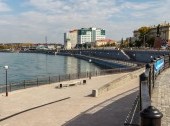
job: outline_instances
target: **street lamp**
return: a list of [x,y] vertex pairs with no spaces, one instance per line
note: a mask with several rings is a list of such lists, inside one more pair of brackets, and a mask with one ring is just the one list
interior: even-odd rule
[[145,49],[146,40],[145,42],[146,35],[145,33],[143,41],[144,47]]
[[150,57],[150,58],[152,62],[153,57],[152,54]]
[[[89,72],[90,76],[89,74],[89,79],[91,79],[91,63],[90,65],[90,74]],[[91,61],[93,60],[89,59],[89,63],[93,62]]]
[[136,60],[136,54],[133,54],[134,60]]
[[9,67],[6,65],[5,64],[4,68],[6,72],[6,96],[8,96],[8,92],[7,83],[7,71]]

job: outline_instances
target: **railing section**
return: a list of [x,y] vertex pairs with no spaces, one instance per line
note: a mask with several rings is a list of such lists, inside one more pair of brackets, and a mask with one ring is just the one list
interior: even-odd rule
[[139,78],[140,78],[139,85],[139,96],[135,101],[125,121],[124,125],[127,126],[161,126],[161,119],[163,116],[163,114],[157,109],[153,106],[151,106],[151,97],[153,90],[154,92],[155,81],[157,77],[161,72],[170,67],[170,56],[168,55],[165,55],[161,56],[157,57],[159,58],[154,58],[151,63],[147,64],[146,63],[146,68],[145,72],[140,75]]
[[[59,82],[72,80],[76,79],[87,78],[91,79],[91,77],[99,76],[103,75],[107,75],[112,74],[125,72],[132,71],[139,69],[141,67],[134,67],[130,68],[122,68],[110,69],[98,71],[90,71],[78,73],[62,75],[56,76],[52,76],[41,78],[36,78],[32,80],[25,80],[18,82],[9,82],[7,86],[7,91],[13,91],[21,89],[25,89],[26,88],[38,86],[46,84],[56,83]],[[6,92],[6,85],[4,84],[2,85],[1,83],[0,88],[0,93]]]

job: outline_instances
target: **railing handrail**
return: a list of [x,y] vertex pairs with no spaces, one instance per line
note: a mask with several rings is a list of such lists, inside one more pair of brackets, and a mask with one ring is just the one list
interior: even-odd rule
[[154,83],[156,79],[157,76],[165,69],[169,67],[170,63],[170,57],[165,55],[163,56],[164,57],[160,56],[154,60],[153,61],[151,64],[147,64],[146,67],[146,69],[144,73],[140,75],[140,107],[141,113],[140,111],[141,121],[141,126],[145,126],[152,123],[153,125],[151,126],[161,126],[161,119],[163,115],[160,111],[151,105],[151,92],[152,92],[154,87]]
[[[7,86],[8,86],[9,89],[10,87],[10,91],[21,89],[28,87],[38,86],[44,84],[48,84],[55,83],[63,81],[67,81],[77,79],[86,78],[90,78],[94,76],[108,75],[111,74],[125,72],[129,71],[133,71],[142,67],[133,67],[129,68],[121,68],[109,69],[97,71],[90,71],[78,73],[68,74],[65,75],[51,76],[35,78],[31,80],[22,80],[18,82],[9,82]],[[5,84],[1,84],[0,87],[0,93],[5,92]]]
[[[139,103],[138,107],[139,109],[135,112],[132,113],[136,113],[135,119],[134,122],[136,123],[131,123],[134,117],[130,116],[133,114],[128,114],[128,115],[125,121],[124,125],[127,126],[127,125],[132,126],[136,125],[137,126],[157,126],[161,126],[161,119],[163,115],[160,111],[153,106],[151,104],[151,100],[152,92],[154,91],[155,81],[161,72],[170,67],[170,55],[165,55],[161,56],[157,57],[159,58],[155,58],[148,64],[146,64],[145,69],[145,70],[139,77],[140,81],[139,88]],[[163,65],[158,66],[160,65],[158,64],[162,64],[163,61]],[[139,120],[141,121],[137,122],[135,120]],[[140,117],[139,115],[140,113]]]

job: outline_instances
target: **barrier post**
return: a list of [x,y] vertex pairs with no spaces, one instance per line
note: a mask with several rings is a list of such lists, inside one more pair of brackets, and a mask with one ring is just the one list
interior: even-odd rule
[[89,74],[89,79],[91,79],[91,71]]
[[69,80],[71,80],[71,77],[69,73]]
[[24,90],[26,88],[26,84],[24,79]]
[[59,76],[59,83],[60,81],[60,74]]
[[140,103],[140,110],[142,110],[142,105],[141,92],[141,87],[142,81],[147,81],[148,78],[147,78],[145,73],[142,73],[139,77],[139,82],[140,80],[139,85],[139,89]]
[[51,79],[49,75],[49,85],[51,83]]
[[155,70],[155,65],[154,64],[156,60],[153,60],[151,61],[153,65],[152,68],[152,80],[153,86],[151,87],[154,87],[155,81],[155,72],[154,68]]
[[170,53],[168,57],[169,57],[169,68],[170,66]]
[[146,64],[146,66],[145,66],[148,71],[149,69],[149,73],[147,74],[149,74],[148,78],[148,82],[149,92],[150,98],[151,96],[151,88],[152,90],[151,85],[151,78],[152,80],[151,75],[151,68],[150,64]]
[[37,87],[38,85],[38,77],[37,79]]
[[163,115],[159,110],[152,106],[149,106],[140,112],[141,120],[141,125],[139,126],[161,126],[161,119],[163,116]]
[[11,91],[11,82],[10,84],[10,93]]

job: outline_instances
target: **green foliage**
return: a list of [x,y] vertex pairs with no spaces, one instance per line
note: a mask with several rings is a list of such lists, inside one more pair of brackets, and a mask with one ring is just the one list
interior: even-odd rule
[[142,26],[144,27],[139,28],[138,31],[140,35],[139,36],[139,40],[135,41],[135,46],[139,47],[142,46],[146,46],[153,47],[154,42],[154,38],[153,37],[151,38],[149,34],[150,30],[150,27]]
[[122,37],[120,44],[120,48],[124,48],[124,41]]
[[149,37],[147,41],[146,40],[146,45],[149,47],[153,47],[154,45],[155,38],[153,37]]
[[138,30],[141,36],[145,35],[146,34],[150,31],[150,27],[147,27],[145,26],[138,29]]
[[0,50],[6,49],[5,48],[5,46],[1,45],[0,46]]
[[134,47],[141,47],[142,46],[142,42],[140,40],[136,40],[134,45],[136,46]]

